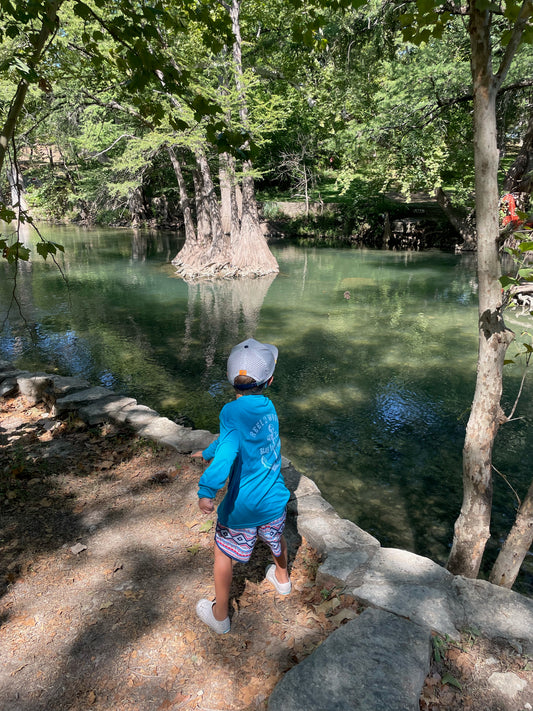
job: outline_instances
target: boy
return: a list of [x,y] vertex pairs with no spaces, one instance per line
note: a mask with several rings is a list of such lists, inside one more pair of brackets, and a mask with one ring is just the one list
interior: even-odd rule
[[198,602],[196,612],[200,619],[219,634],[230,632],[229,597],[234,561],[248,562],[258,537],[271,548],[274,562],[266,571],[266,577],[280,594],[289,595],[291,588],[287,566],[287,546],[283,534],[289,492],[282,477],[278,418],[274,407],[263,391],[272,383],[278,352],[275,346],[261,343],[251,338],[232,348],[227,365],[227,375],[236,392],[236,399],[228,403],[221,409],[219,438],[203,451],[193,454],[211,462],[200,479],[198,493],[200,510],[207,515],[214,511],[213,500],[229,476],[227,492],[217,511],[218,519],[216,528],[214,569],[215,601],[203,599]]

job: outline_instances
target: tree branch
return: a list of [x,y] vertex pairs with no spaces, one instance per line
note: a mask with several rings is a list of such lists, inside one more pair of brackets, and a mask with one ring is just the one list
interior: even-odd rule
[[520,43],[524,30],[529,19],[533,14],[533,0],[524,0],[518,17],[512,30],[511,38],[507,46],[498,71],[495,77],[497,83],[497,87],[501,86],[509,70],[511,63]]

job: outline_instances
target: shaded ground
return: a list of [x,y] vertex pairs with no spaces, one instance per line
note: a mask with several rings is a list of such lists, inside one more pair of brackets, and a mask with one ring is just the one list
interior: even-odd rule
[[[219,637],[198,621],[193,610],[198,598],[214,595],[211,575],[213,522],[198,512],[196,491],[203,464],[106,425],[92,428],[72,418],[62,423],[52,420],[42,406],[30,406],[21,398],[0,402],[0,671],[0,706],[11,711],[56,711],[85,709],[131,711],[194,709],[201,711],[264,710],[269,693],[284,673],[310,653],[334,629],[357,615],[357,604],[337,590],[322,590],[314,583],[318,557],[297,534],[291,521],[287,533],[291,558],[293,592],[288,598],[278,597],[263,576],[269,553],[260,543],[249,566],[236,566],[233,590],[232,631]],[[513,671],[533,687],[533,663],[510,648],[487,643],[471,633],[461,646],[436,643],[437,657],[422,693],[422,711],[518,711],[489,687],[486,679],[493,671]]]

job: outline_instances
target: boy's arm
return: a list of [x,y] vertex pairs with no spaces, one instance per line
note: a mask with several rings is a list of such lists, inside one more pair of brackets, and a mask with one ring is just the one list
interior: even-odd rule
[[[220,436],[216,443],[217,444],[212,461],[200,479],[199,486],[198,495],[200,499],[214,499],[218,490],[222,488],[228,476],[239,451],[239,436],[237,430],[225,428],[221,420]],[[205,449],[203,455],[205,458]],[[206,449],[210,449],[211,445]]]
[[208,461],[212,460],[215,455],[217,449],[219,444],[220,437],[217,437],[212,443],[201,452],[201,454],[204,460]]

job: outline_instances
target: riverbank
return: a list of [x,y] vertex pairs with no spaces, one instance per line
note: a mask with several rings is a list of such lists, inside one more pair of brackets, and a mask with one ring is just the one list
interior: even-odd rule
[[[221,639],[198,624],[193,611],[197,597],[211,596],[212,523],[199,516],[195,493],[202,466],[188,456],[138,436],[129,428],[106,422],[90,425],[73,411],[59,419],[41,403],[33,403],[13,391],[1,402],[2,540],[4,563],[1,640],[3,697],[17,711],[48,709],[172,709],[225,710],[266,709],[269,695],[286,672],[305,659],[338,628],[360,618],[363,606],[323,574],[316,580],[320,557],[299,532],[296,506],[290,506],[288,533],[294,594],[279,599],[263,579],[268,553],[259,547],[250,566],[237,566],[233,592],[232,633]],[[422,689],[421,710],[497,709],[516,711],[517,696],[508,698],[487,681],[496,673],[521,684],[520,698],[533,688],[533,675],[528,655],[504,641],[492,642],[471,628],[460,640],[434,637],[435,658]],[[330,558],[329,573],[334,573],[335,559]],[[293,488],[294,469],[289,477]]]

